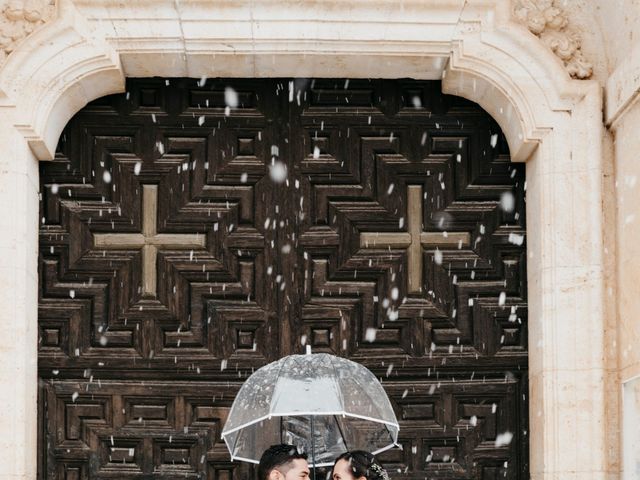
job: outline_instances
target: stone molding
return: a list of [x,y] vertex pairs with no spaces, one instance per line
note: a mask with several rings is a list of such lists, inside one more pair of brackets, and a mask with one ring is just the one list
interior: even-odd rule
[[54,0],[0,0],[0,66],[5,62],[8,56],[16,47],[19,43],[33,32],[36,28],[50,20],[54,16],[55,10]]
[[513,11],[515,18],[527,26],[530,31],[544,42],[562,61],[571,77],[579,79],[589,79],[593,72],[592,64],[584,57],[581,48],[581,40],[580,33],[570,25],[569,15],[557,0],[515,0]]
[[[337,54],[344,58],[345,66],[338,75],[357,77],[375,62],[378,78],[396,78],[399,68],[407,78],[442,79],[444,91],[473,99],[496,119],[507,136],[513,161],[526,161],[555,121],[553,112],[569,110],[585,93],[570,80],[552,53],[543,45],[523,35],[521,26],[513,22],[510,3],[502,0],[481,1],[449,0],[411,0],[399,11],[394,0],[357,0],[347,7],[339,0],[309,4],[284,0],[217,2],[194,0],[176,3],[172,0],[126,3],[109,0],[59,0],[57,19],[29,37],[0,70],[0,103],[16,105],[20,114],[16,123],[39,159],[51,159],[64,122],[50,122],[46,118],[69,119],[94,93],[109,94],[124,89],[124,76],[281,76],[283,70],[290,70],[293,76],[324,76]],[[23,79],[41,76],[40,82],[56,79],[49,87],[41,86],[27,93]],[[90,77],[104,75],[107,70],[113,81],[94,82]],[[523,89],[522,79],[535,84],[537,100],[532,102],[532,84]],[[508,65],[509,74],[501,73],[495,65]],[[58,80],[71,77],[77,79],[69,85]]]

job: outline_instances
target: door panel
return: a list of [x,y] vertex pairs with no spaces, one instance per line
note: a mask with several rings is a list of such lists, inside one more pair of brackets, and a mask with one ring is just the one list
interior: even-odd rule
[[219,434],[240,384],[257,368],[284,355],[302,352],[306,345],[362,362],[381,378],[401,422],[401,449],[380,455],[394,478],[528,478],[527,326],[524,165],[511,164],[506,143],[495,122],[473,103],[441,94],[438,81],[238,79],[198,81],[193,79],[130,79],[125,93],[97,100],[75,115],[63,133],[57,157],[41,166],[41,206],[39,319],[40,425],[40,478],[253,478],[253,467],[231,462]]

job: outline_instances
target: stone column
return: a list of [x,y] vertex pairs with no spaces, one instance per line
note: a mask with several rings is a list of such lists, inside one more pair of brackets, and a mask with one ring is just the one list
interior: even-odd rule
[[23,136],[5,121],[0,121],[0,338],[0,432],[0,479],[36,479],[37,461],[37,347],[38,275],[37,258],[39,205],[38,198],[38,162]]
[[602,197],[602,131],[599,86],[593,83],[583,99],[575,105],[571,113],[560,114],[559,122],[527,163],[527,217],[529,312],[530,368],[531,479],[604,479],[606,475],[606,445],[604,333],[604,291]]

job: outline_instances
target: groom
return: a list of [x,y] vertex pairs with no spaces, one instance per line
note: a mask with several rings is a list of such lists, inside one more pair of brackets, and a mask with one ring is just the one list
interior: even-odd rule
[[303,453],[299,453],[295,446],[283,444],[270,446],[263,454],[260,460],[258,468],[258,480],[309,480],[309,469],[307,461],[307,455]]

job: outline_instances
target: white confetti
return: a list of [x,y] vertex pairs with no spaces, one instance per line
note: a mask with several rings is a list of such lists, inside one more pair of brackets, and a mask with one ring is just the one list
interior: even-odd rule
[[226,87],[225,90],[225,104],[229,107],[234,108],[238,107],[239,103],[239,100],[237,92],[231,87]]
[[510,233],[508,239],[509,242],[515,245],[520,246],[523,244],[524,240],[524,235],[514,233]]
[[506,292],[501,292],[499,296],[498,302],[499,306],[504,306],[506,301]]
[[372,343],[376,340],[377,330],[376,328],[367,328],[365,334],[365,341]]
[[510,212],[514,210],[515,206],[515,199],[514,195],[510,192],[504,192],[501,196],[500,200],[501,208],[506,212]]
[[276,183],[283,183],[286,179],[288,174],[286,165],[279,161],[275,161],[270,167],[270,178]]
[[513,438],[513,433],[507,431],[497,435],[495,441],[495,447],[499,447],[506,446],[510,444]]

